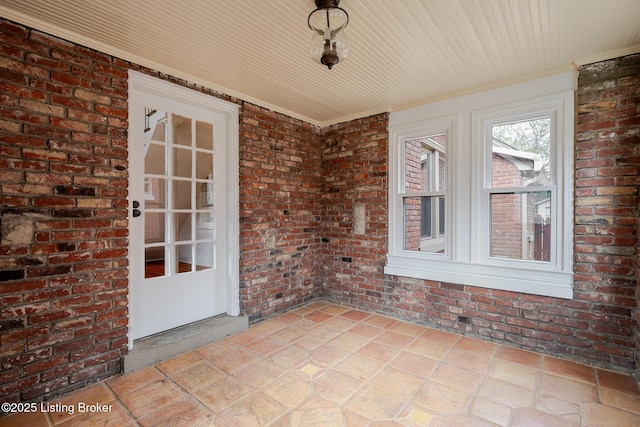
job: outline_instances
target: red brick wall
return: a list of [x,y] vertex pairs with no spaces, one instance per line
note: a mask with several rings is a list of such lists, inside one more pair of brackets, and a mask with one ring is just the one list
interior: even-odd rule
[[576,158],[576,270],[577,296],[589,302],[591,313],[586,317],[591,327],[582,334],[594,342],[593,348],[598,351],[615,350],[614,355],[618,358],[631,354],[635,344],[636,370],[639,366],[638,310],[637,267],[638,194],[640,154],[640,137],[638,130],[640,123],[640,54],[583,66],[580,71],[578,101],[578,148]]
[[127,62],[0,20],[0,178],[0,221],[2,225],[0,249],[0,395],[3,401],[33,400],[78,388],[119,372],[121,356],[127,351],[127,195],[128,175],[127,152]]
[[317,127],[250,104],[245,103],[241,115],[240,174],[240,234],[241,257],[240,264],[241,308],[252,321],[318,297],[321,292],[321,243],[320,226],[322,217],[321,193],[322,189],[320,131]]
[[[383,208],[386,198],[387,178],[361,180],[383,164],[371,153],[362,153],[362,135],[354,130],[367,127],[366,120],[335,126],[327,132],[325,176],[333,178],[325,192],[328,260],[325,269],[325,295],[330,299],[428,324],[542,352],[581,360],[611,368],[633,370],[638,356],[638,296],[635,267],[637,263],[638,169],[640,66],[640,55],[634,55],[580,68],[576,164],[575,292],[572,300],[552,298],[395,276],[385,276],[383,272],[387,221]],[[369,210],[380,204],[380,214],[368,218],[366,240],[351,233],[350,220],[354,201],[366,201]],[[373,118],[380,132],[385,132],[387,116]],[[379,147],[381,155],[387,156],[384,148]]]
[[2,235],[0,246],[0,397],[8,401],[48,399],[118,373],[127,344],[127,231],[127,70],[131,68],[233,102],[242,103],[240,122],[241,310],[255,320],[318,297],[321,291],[321,255],[322,184],[320,132],[315,126],[274,113],[155,71],[149,70],[0,19],[0,84],[2,88],[0,99],[0,219]]
[[[581,69],[577,162],[576,237],[576,299],[563,300],[383,275],[387,236],[387,114],[380,114],[323,129],[244,103],[240,121],[241,309],[255,320],[320,295],[321,289],[329,298],[405,318],[553,354],[564,354],[612,367],[630,370],[638,353],[638,299],[636,282],[638,151],[638,57],[634,55]],[[240,101],[0,19],[0,176],[0,216],[2,239],[0,246],[0,396],[5,400],[36,400],[52,397],[117,373],[126,347],[127,239],[127,133],[126,71],[130,67],[233,102]],[[364,207],[365,234],[353,233],[354,207]]]
[[[323,275],[325,296],[333,300],[363,307],[378,309],[384,290],[384,277],[382,273],[387,249],[387,181],[388,114],[381,114],[331,126],[324,129],[323,146],[323,172],[325,188],[322,197],[324,206],[323,227],[324,248],[326,256]],[[354,205],[364,205],[365,215],[365,234],[353,233]]]

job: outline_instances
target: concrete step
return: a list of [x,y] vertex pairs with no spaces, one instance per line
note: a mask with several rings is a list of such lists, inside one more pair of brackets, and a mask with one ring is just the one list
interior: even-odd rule
[[248,316],[236,316],[220,315],[186,325],[134,341],[132,350],[124,356],[123,373],[126,374],[141,369],[220,339],[248,328]]

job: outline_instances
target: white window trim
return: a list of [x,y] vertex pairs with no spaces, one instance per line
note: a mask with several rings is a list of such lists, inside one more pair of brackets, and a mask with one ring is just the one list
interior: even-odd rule
[[[412,253],[404,250],[403,232],[404,224],[404,214],[402,206],[405,192],[404,163],[405,156],[404,152],[405,142],[427,135],[440,134],[447,134],[447,141],[455,139],[456,120],[455,116],[450,116],[422,123],[417,126],[410,124],[390,132],[390,138],[396,141],[395,148],[390,151],[390,164],[397,165],[396,173],[390,173],[390,187],[392,191],[392,197],[398,205],[398,209],[390,209],[389,214],[390,222],[389,226],[390,234],[389,242],[390,252],[399,253]],[[420,253],[421,256],[432,259],[451,259],[450,253],[452,232],[448,213],[454,209],[453,201],[448,196],[451,191],[445,190],[445,235],[444,239],[445,247],[444,254],[438,253]],[[450,186],[454,178],[451,168],[447,167],[445,180]],[[447,156],[455,156],[455,147],[447,146]],[[411,195],[417,197],[424,194],[417,192]],[[399,238],[391,240],[391,234]]]
[[[565,92],[522,102],[472,112],[472,140],[477,141],[472,147],[472,151],[474,176],[483,177],[476,181],[472,203],[479,208],[476,215],[472,216],[472,227],[480,232],[472,234],[472,262],[499,265],[520,265],[534,269],[563,271],[563,266],[571,263],[571,259],[566,259],[561,255],[565,253],[563,246],[566,237],[563,231],[571,228],[572,215],[565,215],[565,209],[570,208],[569,203],[563,203],[565,194],[571,194],[571,189],[565,187],[568,180],[560,171],[573,170],[573,126],[564,126],[566,113],[570,113],[573,121],[573,111],[574,95],[572,91]],[[490,224],[488,193],[500,191],[491,191],[491,170],[489,166],[492,152],[490,126],[498,122],[503,122],[507,120],[520,121],[535,116],[550,116],[555,133],[552,138],[551,151],[551,177],[555,182],[550,187],[529,187],[528,190],[551,191],[553,209],[551,222],[552,234],[555,238],[551,245],[551,258],[550,262],[493,258],[489,256],[489,249],[490,229],[482,224]],[[567,112],[567,103],[571,111]],[[565,141],[559,144],[554,141]]]
[[[573,297],[573,156],[575,132],[574,117],[574,92],[577,88],[577,72],[572,71],[429,104],[390,114],[389,145],[389,248],[384,273],[390,275],[403,276],[569,299]],[[515,115],[519,108],[537,106],[555,109],[557,116],[556,136],[561,142],[561,150],[554,153],[554,169],[563,171],[556,182],[556,207],[558,214],[554,255],[551,263],[513,260],[492,260],[479,248],[487,242],[487,211],[477,218],[471,207],[481,206],[482,180],[472,178],[482,176],[483,150],[482,126],[492,113],[511,110]],[[445,202],[446,234],[445,255],[403,250],[403,220],[401,187],[403,180],[402,149],[403,141],[443,129],[448,130],[447,163],[448,194]],[[472,171],[469,175],[461,171]]]

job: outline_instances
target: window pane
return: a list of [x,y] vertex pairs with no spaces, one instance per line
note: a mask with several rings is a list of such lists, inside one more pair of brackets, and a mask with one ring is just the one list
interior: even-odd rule
[[440,196],[424,196],[420,197],[406,197],[404,200],[404,250],[437,253],[444,253],[445,246],[444,229],[444,197]]
[[158,111],[153,108],[144,108],[145,119],[144,138],[150,140],[166,142],[166,130],[167,116],[165,112]]
[[155,246],[151,247],[145,248],[145,278],[150,278],[164,276],[166,271],[165,266],[165,250],[164,246]]
[[206,179],[213,180],[213,155],[210,153],[200,152],[196,152],[196,178],[201,179]]
[[166,180],[161,178],[145,177],[144,186],[144,209],[162,209],[166,207],[166,200],[165,196],[166,192]]
[[410,197],[404,199],[404,250],[419,251],[420,249],[421,230],[422,226],[421,221],[421,213],[422,197]]
[[192,213],[175,213],[174,216],[174,241],[187,241],[192,240]]
[[192,177],[192,151],[187,149],[174,148],[173,155],[173,176],[180,177],[184,177],[188,178]]
[[490,257],[525,260],[550,261],[551,235],[551,191],[537,192],[511,193],[491,194],[490,198],[491,220],[491,244]]
[[200,149],[213,150],[213,125],[209,123],[198,121],[196,121],[196,147]]
[[191,119],[174,114],[172,117],[173,121],[174,131],[174,136],[173,143],[186,146],[192,146],[192,138]]
[[438,175],[438,182],[439,186],[438,191],[442,190],[443,192],[446,188],[446,160],[444,156],[444,152],[439,156]]
[[193,245],[189,244],[187,245],[179,245],[175,248],[177,256],[175,262],[175,272],[179,274],[180,273],[186,273],[194,271],[193,258]]
[[144,216],[145,226],[145,243],[155,243],[166,242],[165,233],[165,214],[162,212],[157,212],[147,211]]
[[177,209],[188,210],[192,208],[191,200],[192,201],[191,195],[192,181],[187,181],[173,180],[173,204],[172,208]]
[[432,236],[432,211],[431,213],[432,205],[432,197],[424,196],[426,197],[421,197],[421,238],[430,237]]
[[438,231],[439,235],[444,235],[445,233],[445,198],[443,197],[438,197],[438,215],[439,219],[438,224]]
[[441,134],[418,138],[411,140],[405,141],[405,159],[404,163],[405,171],[405,192],[441,192],[445,191],[446,162],[446,135]]
[[531,186],[546,186],[551,185],[550,170],[551,142],[551,117],[544,117],[530,120],[495,125],[491,126],[492,146],[491,173],[492,188],[522,187]]
[[145,174],[152,174],[161,175],[165,174],[165,146],[163,145],[151,143],[145,143],[145,154],[144,158],[145,164]]

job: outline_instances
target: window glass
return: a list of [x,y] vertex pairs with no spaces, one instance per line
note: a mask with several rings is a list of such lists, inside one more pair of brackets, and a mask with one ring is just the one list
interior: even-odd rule
[[173,176],[178,177],[183,177],[188,178],[192,177],[193,172],[192,169],[192,159],[193,153],[191,150],[174,147],[173,150]]
[[209,150],[213,150],[213,125],[210,123],[198,121],[196,123],[196,147],[200,149]]
[[490,256],[494,257],[524,260],[550,261],[551,233],[551,191],[542,192],[506,193],[491,194],[490,205],[491,228],[490,237]]
[[491,126],[491,145],[492,149],[491,170],[491,186],[495,188],[537,186],[546,186],[551,184],[550,171],[551,147],[551,117],[543,117]]
[[159,111],[154,108],[144,108],[144,139],[162,142],[166,142],[167,116],[165,112]]
[[442,133],[436,133],[408,140],[404,144],[404,184],[405,194],[403,206],[404,214],[404,250],[435,253],[445,253],[445,247],[446,152],[447,136]]
[[173,125],[173,143],[189,147],[192,146],[192,119],[175,114],[172,115]]
[[[550,167],[551,159],[551,116],[537,117],[511,122],[491,125],[491,159],[490,163],[491,181],[489,196],[490,224],[490,257],[510,259],[545,261],[550,261],[551,227],[551,209],[552,191],[524,190],[533,187],[550,187],[552,183]],[[505,188],[517,190],[513,192],[495,192]]]

